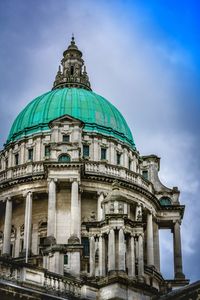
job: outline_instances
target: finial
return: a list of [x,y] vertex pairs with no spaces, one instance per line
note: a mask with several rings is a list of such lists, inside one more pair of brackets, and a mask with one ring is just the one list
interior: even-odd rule
[[72,37],[71,42],[72,45],[76,43],[75,42],[74,33],[72,33]]

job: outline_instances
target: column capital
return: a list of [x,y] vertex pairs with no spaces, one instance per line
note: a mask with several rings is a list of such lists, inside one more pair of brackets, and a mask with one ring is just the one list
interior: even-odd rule
[[80,179],[76,177],[72,177],[68,180],[72,183],[75,182],[80,183]]
[[31,195],[34,193],[30,190],[26,190],[28,191],[24,191],[22,195],[23,195],[24,198],[26,198],[28,194],[32,194]]
[[56,183],[58,180],[57,178],[47,178],[47,182],[49,183],[53,181]]
[[97,194],[98,196],[103,195],[105,197],[106,196],[106,192],[102,191],[98,190],[100,191],[97,191]]
[[3,202],[11,201],[12,199],[12,197],[10,196],[6,196],[3,200]]
[[181,225],[181,220],[179,219],[175,219],[177,220],[173,220],[173,224],[176,225],[177,224]]

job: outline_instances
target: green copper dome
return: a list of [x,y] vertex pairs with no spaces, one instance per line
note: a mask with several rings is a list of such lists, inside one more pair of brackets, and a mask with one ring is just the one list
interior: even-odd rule
[[27,105],[19,115],[18,115],[13,124],[8,137],[7,143],[18,140],[26,136],[41,132],[50,130],[48,125],[50,121],[65,115],[69,115],[84,122],[84,131],[89,132],[95,132],[116,138],[128,144],[133,148],[135,148],[134,141],[130,130],[125,120],[119,111],[109,102],[104,98],[91,91],[80,88],[64,88],[60,89],[56,89],[46,93],[36,98]]

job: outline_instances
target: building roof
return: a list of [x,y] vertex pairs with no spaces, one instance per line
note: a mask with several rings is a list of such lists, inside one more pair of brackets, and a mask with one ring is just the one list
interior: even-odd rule
[[36,98],[29,103],[16,118],[11,128],[7,141],[7,143],[18,140],[26,136],[41,132],[50,130],[48,123],[55,119],[65,115],[69,115],[84,122],[84,131],[89,132],[94,132],[116,138],[121,141],[126,143],[133,148],[135,148],[135,144],[130,130],[123,116],[111,103],[101,96],[91,91],[80,88],[64,88],[60,89],[56,89],[48,92]]

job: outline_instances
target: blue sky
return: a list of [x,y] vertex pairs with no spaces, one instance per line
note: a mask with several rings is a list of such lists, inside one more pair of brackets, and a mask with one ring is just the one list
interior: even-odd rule
[[[149,154],[154,153],[161,157],[161,166],[160,177],[164,183],[170,187],[177,186],[181,189],[181,202],[186,204],[185,216],[182,227],[184,268],[187,277],[194,281],[200,278],[200,255],[199,251],[200,243],[200,233],[198,229],[200,218],[200,204],[199,199],[200,179],[200,132],[199,128],[200,94],[199,79],[200,55],[200,30],[199,1],[141,0],[124,1],[54,0],[1,0],[0,5],[0,112],[0,142],[1,148],[6,140],[11,125],[15,117],[27,103],[35,97],[51,89],[52,85],[63,51],[67,47],[73,31],[77,42],[84,55],[93,90],[110,100],[124,115],[133,133],[137,147],[141,154]],[[162,233],[162,268],[167,278],[172,274],[172,242],[170,232]]]

